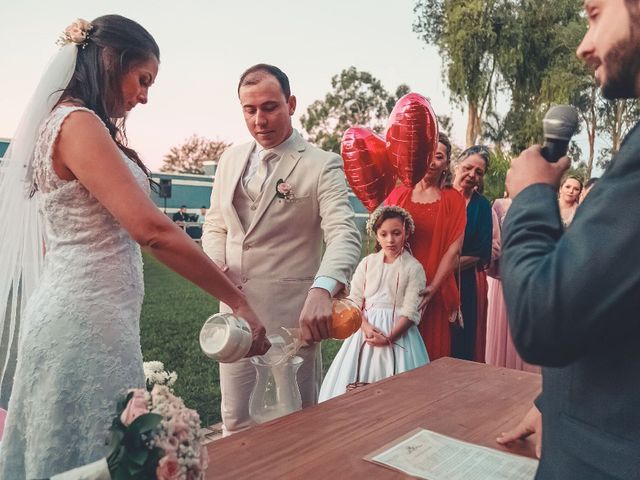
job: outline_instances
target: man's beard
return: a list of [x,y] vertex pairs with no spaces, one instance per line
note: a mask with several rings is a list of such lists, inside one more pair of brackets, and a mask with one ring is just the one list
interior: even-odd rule
[[602,86],[602,94],[604,98],[611,100],[622,98],[633,98],[638,97],[637,85],[638,77],[640,74],[640,30],[637,23],[640,19],[640,15],[630,12],[631,30],[629,37],[620,41],[611,48],[604,58],[604,64],[608,68],[607,77],[607,81]]

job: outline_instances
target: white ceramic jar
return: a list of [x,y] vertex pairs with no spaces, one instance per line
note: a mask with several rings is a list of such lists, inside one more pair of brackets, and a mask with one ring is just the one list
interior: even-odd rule
[[201,349],[207,356],[216,360],[222,363],[229,363],[237,361],[245,357],[251,347],[252,339],[252,333],[249,325],[243,318],[238,317],[231,313],[218,313],[208,318],[205,322],[201,330],[199,338]]

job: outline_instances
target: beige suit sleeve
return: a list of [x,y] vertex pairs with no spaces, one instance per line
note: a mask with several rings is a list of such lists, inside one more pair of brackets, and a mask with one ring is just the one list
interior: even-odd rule
[[203,227],[202,244],[204,252],[220,267],[226,263],[226,258],[225,254],[226,248],[227,228],[222,213],[220,200],[223,181],[222,182],[225,155],[223,155],[219,162],[214,181],[212,190],[210,207],[206,214]]
[[417,325],[420,321],[421,317],[418,307],[421,299],[419,293],[426,287],[426,276],[423,267],[416,261],[410,263],[410,267],[401,273],[408,276],[408,283],[404,294],[403,303],[397,311],[398,316],[405,316]]
[[334,155],[328,160],[319,177],[318,184],[318,194],[319,210],[326,249],[317,276],[324,276],[333,278],[345,286],[345,292],[349,293],[349,281],[360,257],[361,243],[360,235],[355,222],[355,215],[348,198],[348,191],[341,157]]

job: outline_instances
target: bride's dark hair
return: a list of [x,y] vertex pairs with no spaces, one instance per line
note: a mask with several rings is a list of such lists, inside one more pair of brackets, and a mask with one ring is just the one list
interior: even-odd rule
[[123,76],[136,64],[148,60],[154,55],[159,62],[160,58],[159,47],[147,30],[133,20],[117,15],[105,15],[91,21],[92,27],[84,44],[77,47],[78,51],[75,69],[71,80],[62,95],[59,103],[71,100],[80,102],[102,119],[114,141],[126,155],[134,160],[147,175],[150,173],[135,151],[127,146],[125,123],[125,117],[118,119],[112,118],[112,114],[118,106],[123,104],[121,85]]

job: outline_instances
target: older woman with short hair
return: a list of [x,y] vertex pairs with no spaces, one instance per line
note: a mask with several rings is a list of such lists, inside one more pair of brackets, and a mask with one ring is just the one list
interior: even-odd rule
[[491,259],[492,237],[492,216],[490,202],[477,191],[489,166],[490,151],[484,146],[474,146],[463,151],[454,164],[454,189],[460,193],[466,202],[466,225],[459,265],[459,281],[461,301],[461,315],[456,323],[452,337],[452,353],[455,358],[484,362],[486,337],[487,285],[485,271]]

